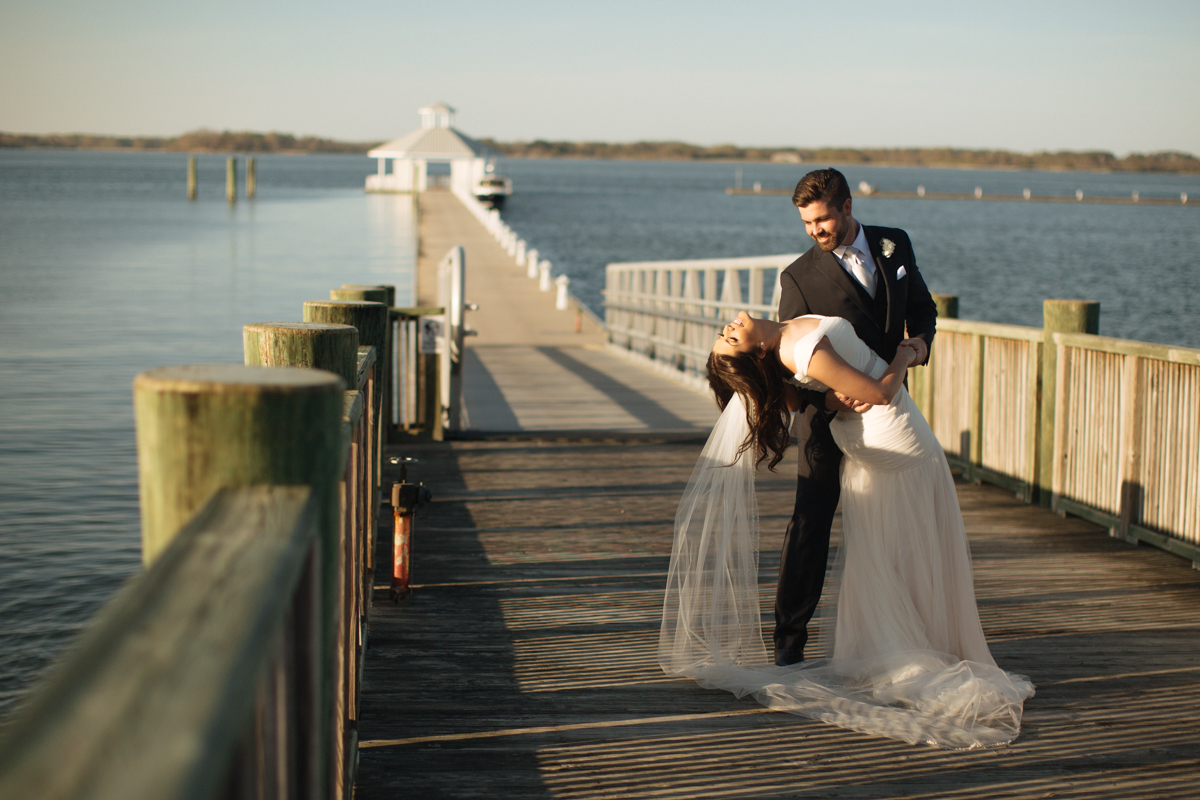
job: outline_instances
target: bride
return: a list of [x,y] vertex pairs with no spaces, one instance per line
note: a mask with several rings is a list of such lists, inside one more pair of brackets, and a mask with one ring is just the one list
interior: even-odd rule
[[[902,384],[916,351],[903,345],[889,365],[862,343],[846,319],[806,315],[782,324],[741,314],[722,331],[708,360],[709,382],[723,411],[701,455],[678,508],[659,645],[659,663],[667,674],[694,678],[701,686],[753,696],[764,705],[866,733],[948,748],[988,747],[1011,742],[1019,733],[1023,701],[1035,691],[1029,679],[997,668],[982,632],[974,596],[969,551],[953,481],[940,446]],[[845,455],[841,466],[842,541],[827,583],[829,599],[820,611],[820,640],[827,658],[781,668],[769,662],[762,638],[758,586],[758,524],[753,471],[765,459],[773,469],[789,444],[788,424],[797,400],[791,376],[804,388],[835,391],[873,405],[861,414],[842,412],[829,421],[832,436]]]

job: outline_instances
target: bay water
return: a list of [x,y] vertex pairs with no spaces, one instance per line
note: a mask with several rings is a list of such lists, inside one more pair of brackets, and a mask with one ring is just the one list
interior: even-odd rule
[[[399,304],[412,302],[414,235],[409,197],[363,194],[362,184],[375,162],[362,156],[258,156],[258,198],[229,206],[224,199],[224,156],[201,156],[199,199],[185,200],[185,157],[179,154],[0,150],[0,716],[140,564],[131,381],[142,370],[169,364],[240,363],[243,323],[300,319],[303,300],[323,299],[341,283],[395,283]],[[863,198],[854,202],[860,221],[907,229],[930,289],[960,295],[963,318],[1040,326],[1043,298],[1081,298],[1101,301],[1101,334],[1200,348],[1200,205],[1142,206]],[[744,185],[789,189],[809,165],[509,160],[500,165],[515,185],[503,217],[556,268],[572,278],[572,291],[600,314],[605,263],[801,252],[811,245],[787,196],[727,196],[739,168]],[[1200,202],[1200,176],[1066,173],[843,167],[853,186],[863,179],[883,190],[1018,193],[1107,195],[1178,198],[1181,191]],[[468,253],[468,300],[485,304],[490,298],[471,296]]]

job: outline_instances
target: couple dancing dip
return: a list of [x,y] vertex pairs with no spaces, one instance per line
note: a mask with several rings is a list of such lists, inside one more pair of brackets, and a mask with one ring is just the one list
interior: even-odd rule
[[[842,173],[829,169],[810,172],[798,184],[792,199],[816,245],[781,273],[780,323],[738,315],[718,337],[708,361],[708,380],[722,412],[696,465],[677,512],[659,647],[659,663],[668,674],[692,677],[702,686],[754,697],[764,705],[870,734],[955,749],[1002,745],[1019,735],[1023,701],[1035,692],[1028,678],[997,668],[982,631],[974,594],[969,550],[953,480],[940,445],[903,385],[909,366],[925,364],[935,331],[936,307],[917,267],[909,239],[903,230],[862,226],[853,218],[850,191]],[[774,658],[769,660],[762,636],[758,588],[758,519],[754,488],[754,470],[764,460],[773,469],[788,446],[792,411],[801,448],[795,510],[785,533],[775,607]],[[840,495],[842,506],[842,542],[830,564],[828,539]],[[821,659],[805,653],[813,614],[817,613]]]

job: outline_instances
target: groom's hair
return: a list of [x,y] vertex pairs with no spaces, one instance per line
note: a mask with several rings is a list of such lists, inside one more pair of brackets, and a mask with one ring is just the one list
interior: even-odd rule
[[851,198],[850,188],[843,174],[835,169],[829,168],[809,172],[798,182],[792,197],[793,204],[798,208],[804,207],[818,201],[824,202],[840,211],[844,207],[845,201]]

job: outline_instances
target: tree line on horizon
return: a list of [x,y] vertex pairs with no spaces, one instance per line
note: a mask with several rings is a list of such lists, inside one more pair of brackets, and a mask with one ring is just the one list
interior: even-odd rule
[[[505,157],[539,159],[689,160],[843,164],[855,165],[927,167],[968,167],[1084,171],[1127,171],[1200,173],[1200,159],[1191,154],[1177,151],[1130,154],[1120,158],[1107,151],[1071,151],[1020,153],[1011,151],[955,148],[822,148],[744,147],[733,145],[700,146],[678,141],[645,141],[626,143],[550,141],[540,139],[527,142],[499,142],[485,137],[479,141]],[[201,153],[365,153],[381,142],[350,142],[277,132],[259,133],[200,129],[174,137],[123,137],[82,134],[33,135],[0,132],[0,147],[123,150],[152,150]]]
[[506,156],[520,158],[565,158],[631,160],[727,160],[796,163],[822,163],[885,166],[929,167],[976,167],[1045,170],[1102,171],[1200,172],[1200,159],[1183,152],[1132,153],[1121,158],[1107,151],[1071,151],[1020,153],[1011,151],[952,148],[745,148],[734,145],[701,146],[680,142],[639,142],[623,144],[534,140],[530,142],[504,143],[483,138],[479,140]]
[[120,150],[156,150],[176,152],[223,153],[363,153],[380,143],[346,142],[312,136],[299,136],[278,132],[259,133],[251,132],[218,131],[200,129],[174,137],[124,137],[84,134],[57,134],[41,135],[6,133],[0,132],[0,147]]

